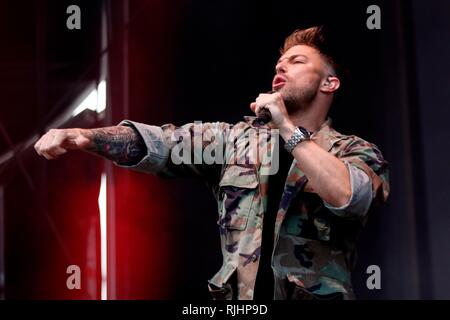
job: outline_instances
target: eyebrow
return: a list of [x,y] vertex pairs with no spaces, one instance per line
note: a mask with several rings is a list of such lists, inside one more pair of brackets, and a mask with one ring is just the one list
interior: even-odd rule
[[298,57],[302,57],[306,59],[307,61],[308,59],[308,57],[306,55],[302,54],[295,54],[288,57],[285,57],[281,59],[281,57],[277,62],[277,64],[281,62],[283,60],[287,60],[285,59],[292,60]]

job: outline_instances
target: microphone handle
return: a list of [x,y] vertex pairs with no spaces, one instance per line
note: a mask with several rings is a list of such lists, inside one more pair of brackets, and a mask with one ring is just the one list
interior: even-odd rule
[[[267,107],[262,107],[259,112],[257,117],[256,120],[258,124],[263,125],[268,124],[272,119],[272,117],[270,112]],[[271,94],[272,94],[276,92],[275,90],[272,90],[266,93]]]
[[256,119],[257,123],[261,125],[264,125],[268,123],[272,120],[272,117],[270,112],[266,107],[262,107],[260,110]]

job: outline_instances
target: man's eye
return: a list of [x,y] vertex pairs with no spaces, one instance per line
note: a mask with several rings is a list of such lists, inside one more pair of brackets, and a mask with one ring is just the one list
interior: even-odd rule
[[300,63],[302,64],[305,62],[300,60],[295,60],[294,63],[296,64]]

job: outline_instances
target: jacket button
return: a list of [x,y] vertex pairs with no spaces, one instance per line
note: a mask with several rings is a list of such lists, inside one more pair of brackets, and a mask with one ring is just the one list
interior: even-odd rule
[[252,254],[252,261],[255,262],[257,261],[258,257],[256,254]]

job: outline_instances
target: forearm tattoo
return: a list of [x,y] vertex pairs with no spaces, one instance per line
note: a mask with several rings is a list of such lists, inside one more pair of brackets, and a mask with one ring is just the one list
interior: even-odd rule
[[133,128],[124,126],[116,126],[114,127],[109,127],[94,129],[92,129],[92,140],[91,144],[87,149],[87,151],[100,155],[119,164],[130,165],[138,163],[146,154],[146,147],[144,142],[141,137],[137,134]]

